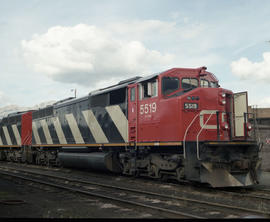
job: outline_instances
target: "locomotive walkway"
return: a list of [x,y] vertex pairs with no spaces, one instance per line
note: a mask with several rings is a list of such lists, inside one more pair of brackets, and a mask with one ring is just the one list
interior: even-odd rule
[[[107,182],[110,179],[95,181],[90,179],[79,177],[75,174],[67,174],[51,170],[33,167],[24,165],[24,169],[16,164],[0,164],[0,173],[9,177],[15,177],[24,180],[48,186],[52,186],[59,189],[63,189],[85,195],[89,195],[117,202],[128,205],[132,205],[150,212],[158,217],[173,218],[241,218],[252,214],[261,217],[270,217],[269,209],[270,197],[269,191],[258,190],[252,191],[244,191],[244,193],[240,193],[236,191],[230,191],[210,189],[207,191],[211,194],[205,197],[203,192],[195,192],[185,188],[186,185],[175,184],[170,192],[165,189],[160,192],[152,191],[142,184],[140,188],[135,188],[125,186],[118,184],[114,185]],[[252,204],[244,204],[234,199],[241,199],[245,201],[243,202],[248,203],[252,202],[256,205],[260,207],[254,208]],[[228,197],[223,199],[219,202],[219,194]],[[199,188],[204,192],[209,188]],[[232,202],[229,201],[228,195],[230,195]],[[176,191],[174,187],[179,187]],[[211,199],[211,195],[216,197]],[[87,171],[84,175],[86,176]]]

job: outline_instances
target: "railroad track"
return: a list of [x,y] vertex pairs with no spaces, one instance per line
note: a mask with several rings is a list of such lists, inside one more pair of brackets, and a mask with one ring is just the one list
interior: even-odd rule
[[[62,177],[45,174],[41,175],[41,174],[25,170],[11,169],[0,167],[0,174],[13,177],[32,182],[44,185],[61,189],[64,189],[68,191],[75,192],[80,194],[87,195],[118,202],[132,206],[141,207],[145,210],[149,210],[164,214],[168,217],[181,218],[191,218],[202,219],[203,217],[179,211],[164,208],[145,203],[132,200],[132,198],[126,198],[128,197],[122,198],[117,197],[110,194],[115,193],[112,189],[108,192],[104,192],[104,190],[101,192],[97,192],[96,188],[91,187],[87,187],[77,184],[80,183],[84,183],[84,182]],[[67,185],[67,181],[72,182],[77,183],[72,185],[71,184]],[[50,178],[45,178],[44,176],[48,177]],[[55,179],[57,179],[57,184],[55,180]],[[59,182],[60,179],[63,182]],[[53,178],[53,180],[50,179]]]
[[225,194],[229,194],[235,196],[244,197],[248,197],[261,200],[266,200],[270,202],[270,190],[266,189],[262,189],[250,190],[246,189],[243,191],[227,191],[221,190],[219,191]]
[[54,175],[50,173],[38,172],[34,172],[33,170],[29,170],[6,167],[0,167],[0,173],[6,175],[41,184],[83,194],[107,199],[125,204],[141,207],[164,214],[166,217],[181,218],[224,218],[228,217],[235,218],[244,217],[251,214],[256,215],[259,217],[269,217],[270,213],[268,212],[229,205],[207,201],[183,197],[172,195],[167,195],[159,193],[135,189],[105,184],[74,178],[64,176]]

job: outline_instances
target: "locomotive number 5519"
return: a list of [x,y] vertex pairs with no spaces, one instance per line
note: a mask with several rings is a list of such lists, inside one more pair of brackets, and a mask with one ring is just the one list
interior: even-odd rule
[[144,104],[140,105],[140,113],[141,115],[145,114],[152,113],[156,112],[157,108],[157,106],[155,102],[148,104]]

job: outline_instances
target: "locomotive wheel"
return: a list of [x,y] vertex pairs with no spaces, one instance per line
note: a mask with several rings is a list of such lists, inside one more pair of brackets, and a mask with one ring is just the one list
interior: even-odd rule
[[3,151],[1,151],[0,154],[0,159],[1,161],[6,160],[6,153]]
[[40,156],[41,155],[37,154],[36,159],[35,163],[36,161],[36,165],[40,165],[41,163]]
[[166,174],[162,174],[161,178],[160,178],[162,182],[167,182],[168,180],[168,175]]
[[148,169],[148,175],[153,178],[161,178],[160,171],[158,167],[156,165],[152,164],[151,164]]
[[44,165],[47,166],[51,165],[50,164],[49,159],[47,155],[45,155],[44,161]]
[[61,166],[58,156],[57,156],[55,161],[55,165],[56,167],[60,167]]
[[182,167],[180,167],[176,169],[176,176],[178,181],[181,181],[183,179],[184,175],[184,168]]
[[27,158],[27,163],[30,163],[30,165],[33,161],[33,157],[31,153],[28,153]]
[[132,169],[134,170],[130,170],[130,174],[135,178],[139,177],[140,175],[140,173],[138,169]]

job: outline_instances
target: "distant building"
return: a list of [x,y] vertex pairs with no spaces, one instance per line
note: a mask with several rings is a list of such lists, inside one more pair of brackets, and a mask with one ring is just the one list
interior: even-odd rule
[[260,154],[262,159],[262,169],[268,171],[270,171],[270,108],[263,108],[251,107],[247,107],[249,108],[248,112],[251,113],[253,113],[256,119],[256,121],[259,133],[258,135],[260,139],[260,141],[264,143],[262,150]]

